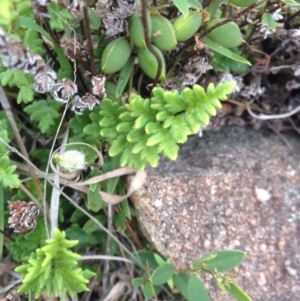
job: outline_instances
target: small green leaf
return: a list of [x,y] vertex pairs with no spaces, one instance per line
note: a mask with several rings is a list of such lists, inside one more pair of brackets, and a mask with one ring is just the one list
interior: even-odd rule
[[154,294],[155,291],[153,285],[149,282],[147,282],[143,287],[143,293],[146,299],[150,299]]
[[150,251],[138,251],[137,254],[137,256],[142,263],[142,264],[151,269],[156,269],[158,266],[158,264],[156,260],[155,261],[154,253]]
[[28,85],[22,86],[19,91],[17,99],[17,103],[19,104],[23,102],[23,103],[27,103],[33,101],[35,92],[34,92],[32,83]]
[[139,142],[144,140],[145,133],[144,133],[143,129],[134,129],[130,131],[126,137],[127,141],[130,142]]
[[46,132],[51,126],[55,124],[55,120],[61,116],[58,112],[58,111],[62,104],[56,101],[52,100],[39,100],[30,105],[27,106],[24,110],[26,113],[30,115],[30,119],[33,121],[37,121],[39,122],[38,126],[40,129],[42,133],[47,133]]
[[104,203],[100,194],[99,193],[100,186],[99,182],[96,186],[96,189],[93,190],[91,189],[88,190],[87,201],[87,207],[91,210],[95,212],[97,212],[103,207]]
[[131,56],[128,60],[124,66],[121,70],[118,80],[116,91],[116,96],[117,98],[121,96],[126,86],[131,75],[133,71],[134,62],[134,58]]
[[2,86],[6,86],[7,85],[12,81],[14,77],[14,73],[16,70],[9,69],[5,71],[0,75],[1,77],[1,82]]
[[215,251],[205,255],[206,256],[210,254],[214,255],[218,255],[206,263],[206,268],[212,271],[218,270],[217,271],[219,272],[223,272],[233,268],[241,263],[245,259],[246,253],[238,250],[223,250],[219,251]]
[[101,136],[106,138],[109,141],[113,141],[117,138],[118,134],[118,133],[110,128],[104,128],[100,130],[100,134]]
[[150,136],[147,140],[146,145],[149,146],[153,146],[158,144],[162,141],[165,139],[163,138],[165,138],[163,133],[161,132],[159,132],[155,134]]
[[159,255],[155,253],[154,256],[156,261],[160,266],[166,263],[166,261]]
[[117,101],[116,94],[116,92],[117,86],[113,83],[107,80],[106,80],[105,84],[105,88],[106,94],[108,99],[110,99],[114,101]]
[[184,114],[173,116],[164,121],[163,127],[165,128],[169,128],[170,127],[169,131],[171,136],[176,142],[177,143],[185,143],[187,140],[187,136],[192,134],[192,132],[188,126],[184,117]]
[[146,141],[142,140],[138,142],[132,147],[132,152],[133,154],[137,154],[141,152],[146,146],[147,148]]
[[[241,74],[239,75],[246,74],[249,70],[249,65],[244,64],[231,59],[222,55],[217,52],[215,52],[212,61],[211,65],[212,64],[214,68],[214,71],[218,72],[223,71],[221,72],[232,73],[236,73]],[[231,50],[239,55],[241,53],[240,49],[236,48],[232,48]]]
[[251,63],[246,59],[242,57],[228,49],[224,47],[218,43],[214,41],[208,37],[204,37],[202,40],[208,47],[217,52],[231,59],[242,63],[247,64],[251,66]]
[[24,86],[31,84],[29,83],[28,79],[24,73],[25,72],[23,72],[19,70],[15,70],[14,75],[15,82],[18,88],[22,88],[20,87]]
[[119,135],[117,139],[113,142],[109,150],[109,155],[113,157],[118,155],[122,153],[123,152],[125,148],[127,148],[128,143],[125,136],[123,135]]
[[0,182],[2,182],[4,187],[17,188],[20,186],[20,181],[17,174],[14,174],[15,171],[17,167],[16,165],[11,165],[10,160],[8,156],[4,156],[0,157]]
[[287,5],[294,10],[299,10],[300,8],[300,3],[296,3],[298,2],[297,1],[299,2],[299,0],[294,1],[296,0],[284,0],[285,4]]
[[[139,48],[138,51],[138,56],[139,64],[144,73],[149,77],[153,79],[156,77],[158,70],[158,62],[156,58],[152,52],[146,48]],[[162,65],[161,72],[159,76],[159,80],[164,80],[166,75],[166,68],[165,59],[162,52],[156,46],[152,45],[152,46],[160,57]]]
[[3,25],[9,25],[9,24],[11,21],[12,16],[13,8],[14,3],[10,1],[7,0],[5,1],[2,0],[0,14],[0,24]]
[[207,291],[204,286],[200,279],[196,276],[190,276],[189,280],[188,281],[187,289],[188,297],[188,301],[210,301],[209,295],[208,295]]
[[119,122],[119,123],[116,127],[117,132],[119,133],[123,133],[125,134],[132,130],[134,124],[133,121],[128,121],[130,122]]
[[167,91],[164,93],[165,109],[167,109],[170,113],[175,114],[176,114],[185,110],[186,108],[186,103],[182,101],[182,100],[177,90],[173,91]]
[[226,287],[226,288],[228,291],[236,300],[241,301],[252,301],[252,300],[237,284],[233,283],[229,283]]
[[192,277],[188,274],[183,272],[178,272],[180,273],[175,274],[174,280],[175,284],[179,290],[182,295],[187,299],[188,299],[188,289],[187,291],[188,286],[188,282],[190,277]]
[[158,148],[160,152],[162,149],[163,151],[164,156],[172,160],[176,160],[176,159],[178,155],[179,150],[179,146],[174,142],[166,141],[168,142],[160,143]]
[[132,279],[132,285],[135,289],[136,288],[143,285],[144,281],[144,278],[140,277]]
[[150,122],[146,124],[145,129],[145,130],[148,135],[157,133],[161,131],[162,129],[162,124],[158,122]]
[[153,273],[151,277],[151,281],[153,285],[161,285],[165,283],[171,278],[173,277],[175,271],[175,267],[171,264],[167,263],[164,264],[159,266]]
[[157,112],[156,117],[157,121],[163,121],[172,116],[172,114],[168,111],[162,111],[158,113]]
[[226,3],[227,5],[228,1],[229,0],[214,0],[216,1],[211,1],[209,6],[206,9],[208,13],[209,11],[210,17],[210,19],[213,19],[214,18],[217,11],[219,7],[222,3]]
[[120,159],[120,166],[122,167],[126,165],[128,165],[129,160],[130,162],[130,158],[132,154],[132,153],[130,149],[131,148],[126,148],[122,150],[122,153]]
[[200,128],[199,122],[198,121],[195,117],[193,113],[188,111],[189,112],[186,112],[185,116],[186,122],[191,130],[194,134],[198,132]]
[[[226,23],[227,20],[223,18],[218,18],[214,19],[210,19],[205,28],[210,31],[207,32],[207,37],[221,45],[226,48],[231,48],[236,47],[242,44],[244,40],[243,41],[239,26],[234,22],[233,21],[229,22]],[[217,25],[218,25],[218,27],[213,29],[214,30],[209,30],[212,28]]]
[[187,0],[189,7],[191,7],[197,9],[202,10],[202,6],[199,2],[198,0]]
[[32,52],[37,54],[42,55],[45,53],[45,49],[43,46],[44,41],[39,37],[39,33],[35,30],[31,28],[29,28],[26,32],[25,34],[24,43]]
[[140,154],[141,159],[145,160],[147,162],[153,167],[157,167],[159,160],[160,157],[159,156],[157,149],[157,147],[153,146],[151,147],[147,147],[142,150]]
[[67,20],[70,20],[74,18],[72,16],[67,9],[63,8],[55,3],[51,1],[49,9],[50,19],[50,25],[53,30],[64,30],[64,29],[67,25]]
[[115,39],[108,43],[103,52],[101,59],[101,68],[102,72],[106,74],[110,74],[115,73],[122,69],[130,57],[131,51],[130,45],[126,38],[122,37],[121,38]]
[[213,254],[209,253],[211,254],[207,254],[194,261],[192,267],[195,269],[201,269],[203,266],[204,265],[211,260],[216,257],[217,257],[217,254]]
[[90,25],[90,29],[98,30],[101,25],[101,19],[98,14],[94,9],[90,9],[89,12]]
[[189,10],[189,1],[187,0],[173,0],[174,5],[175,5],[182,14],[186,16],[188,14]]
[[276,31],[276,28],[284,26],[283,25],[283,23],[279,23],[275,21],[272,14],[268,13],[264,13],[262,16],[261,23],[265,25],[274,32]]
[[134,126],[136,129],[140,129],[144,127],[145,125],[149,120],[148,116],[144,115],[139,116],[138,118],[136,118]]
[[[99,231],[99,227],[91,220],[90,219],[83,225],[82,229],[87,235],[91,236],[91,234],[92,234]],[[102,224],[106,224],[107,222],[107,220],[105,216],[101,214],[99,214],[94,217]],[[98,234],[97,232],[96,236]]]

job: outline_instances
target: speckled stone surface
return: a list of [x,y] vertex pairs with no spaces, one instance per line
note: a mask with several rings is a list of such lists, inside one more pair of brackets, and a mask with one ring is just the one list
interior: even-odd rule
[[[247,252],[247,257],[243,264],[232,271],[239,276],[237,281],[255,301],[295,301],[300,299],[300,138],[287,136],[292,151],[273,133],[241,128],[226,128],[218,132],[205,132],[203,138],[193,137],[182,147],[178,160],[174,162],[164,161],[157,169],[148,169],[147,181],[141,190],[135,192],[132,198],[143,233],[158,251],[180,268],[189,266],[192,261],[210,251],[224,249],[238,249]],[[212,300],[233,300],[231,296],[219,294],[216,288],[212,288],[212,282],[207,282]]]

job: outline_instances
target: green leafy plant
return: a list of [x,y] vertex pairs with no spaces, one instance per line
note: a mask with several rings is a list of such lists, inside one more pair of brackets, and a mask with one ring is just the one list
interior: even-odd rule
[[59,110],[60,109],[62,104],[56,101],[52,100],[40,100],[32,104],[25,107],[24,111],[28,114],[30,115],[30,119],[33,121],[38,121],[38,126],[40,129],[42,133],[46,133],[51,127],[52,126],[56,124],[56,120],[60,117]]
[[43,293],[50,297],[52,294],[57,297],[62,294],[64,296],[67,294],[73,298],[75,292],[89,291],[86,285],[89,279],[95,274],[90,271],[81,269],[77,267],[77,260],[81,256],[67,249],[69,249],[76,245],[78,241],[72,241],[65,239],[65,233],[56,229],[52,239],[46,240],[46,245],[38,250],[28,259],[28,263],[24,263],[15,270],[22,275],[22,284],[18,290],[19,293],[34,293],[35,299]]
[[25,235],[16,237],[14,242],[13,241],[6,245],[8,249],[12,255],[14,260],[17,262],[24,262],[24,261],[29,259],[33,251],[34,253],[36,249],[37,249],[45,244],[46,236],[44,225],[42,219],[40,219],[37,224],[35,231],[26,233]]
[[[297,28],[299,1],[225,0],[202,1],[203,7],[198,0],[148,1],[129,1],[125,9],[116,1],[90,1],[89,5],[78,5],[73,1],[56,1],[2,0],[0,6],[0,81],[4,89],[0,99],[4,111],[0,113],[0,231],[10,224],[4,221],[7,214],[6,200],[32,201],[43,211],[45,222],[40,218],[34,231],[15,238],[6,247],[16,262],[28,261],[16,269],[22,275],[22,284],[18,292],[32,294],[37,298],[43,294],[61,296],[87,291],[87,281],[94,274],[76,266],[79,255],[68,250],[74,246],[79,254],[84,248],[97,246],[104,253],[117,254],[119,248],[127,250],[114,235],[114,226],[127,236],[139,242],[129,224],[136,214],[127,199],[117,204],[127,192],[120,176],[107,177],[101,182],[94,179],[118,171],[144,170],[147,165],[157,166],[162,156],[175,161],[181,144],[207,124],[235,88],[235,81],[221,82],[216,76],[220,70],[240,75],[247,72],[258,57],[251,51],[262,52],[254,48],[252,43],[285,25],[275,16],[278,2],[288,20],[284,27]],[[141,287],[146,299],[163,293],[165,288],[178,292],[189,301],[210,299],[200,277],[204,273],[211,275],[222,292],[229,293],[239,301],[251,300],[226,272],[243,261],[246,254],[240,251],[215,251],[200,258],[187,270],[176,270],[172,263],[147,250],[134,259],[140,276],[132,280],[133,287]],[[49,168],[53,149],[62,147],[66,142],[78,144],[71,146],[71,153],[79,149],[86,164],[80,164],[80,174],[75,168],[60,170],[71,172],[66,177],[53,167]],[[58,183],[72,188],[72,198],[63,194],[77,209],[60,200]],[[72,238],[78,238],[79,243],[67,240],[64,233],[54,227],[54,222]],[[251,23],[241,22],[252,10],[256,12]],[[89,183],[85,186],[75,182],[73,172]],[[104,160],[94,151],[91,147],[101,150]],[[45,186],[49,181],[52,186],[51,194]],[[109,203],[109,199],[114,201],[117,193],[119,201]],[[0,232],[0,248],[4,237]],[[110,232],[109,239],[102,235]],[[47,229],[50,220],[51,231]],[[207,79],[216,83],[207,83]]]
[[197,133],[201,126],[209,124],[209,117],[216,115],[216,109],[221,107],[220,100],[227,100],[227,95],[231,93],[234,86],[234,82],[229,82],[225,83],[219,83],[215,88],[213,84],[209,85],[206,92],[202,87],[195,85],[192,89],[186,88],[182,93],[165,91],[161,88],[157,88],[153,89],[153,97],[150,99],[144,99],[138,95],[132,95],[125,107],[109,99],[104,99],[99,113],[101,117],[100,124],[100,135],[112,144],[109,153],[112,157],[120,155],[120,166],[128,165],[138,169],[144,169],[147,163],[154,167],[158,165],[160,153],[172,160],[176,159],[179,148],[178,144],[186,142],[189,135]]
[[131,284],[135,287],[142,287],[145,298],[151,298],[159,291],[161,285],[166,284],[173,290],[175,286],[188,301],[198,301],[201,295],[201,300],[210,301],[209,295],[202,281],[199,276],[204,273],[212,276],[220,290],[224,293],[229,293],[239,301],[251,301],[251,299],[234,281],[234,275],[224,273],[238,265],[245,259],[245,252],[234,250],[225,250],[223,251],[215,251],[197,259],[189,269],[176,271],[175,267],[170,263],[161,258],[158,254],[143,251],[138,254],[142,261],[148,268],[143,277],[134,278]]

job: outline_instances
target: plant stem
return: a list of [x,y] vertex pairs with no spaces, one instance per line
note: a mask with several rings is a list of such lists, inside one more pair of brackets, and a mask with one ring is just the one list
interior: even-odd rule
[[288,18],[284,23],[284,28],[288,28],[290,27],[290,23],[292,20],[293,19],[299,15],[300,15],[300,10],[297,11]]
[[161,58],[156,50],[151,43],[151,41],[149,35],[149,31],[147,19],[147,2],[146,0],[142,0],[142,5],[141,14],[140,18],[143,25],[145,40],[146,46],[150,52],[154,55],[157,60],[158,64],[158,67],[156,76],[154,80],[153,86],[156,86],[157,83],[161,74],[162,68],[162,62]]
[[215,29],[232,21],[240,17],[245,14],[246,14],[255,7],[266,1],[262,1],[258,1],[258,2],[251,5],[237,14],[230,18],[226,19],[225,20],[218,23],[213,26],[207,30],[203,33],[202,33],[200,37],[201,39],[208,35],[211,32]]
[[88,9],[85,5],[84,10],[84,14],[85,28],[85,32],[88,43],[89,52],[90,58],[90,70],[92,74],[95,74],[95,67],[93,50],[93,46],[92,37],[90,29],[89,17],[88,13]]

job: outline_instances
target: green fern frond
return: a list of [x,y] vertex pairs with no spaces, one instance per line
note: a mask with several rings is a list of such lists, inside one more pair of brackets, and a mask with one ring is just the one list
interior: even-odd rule
[[102,118],[101,119],[100,123],[99,123],[101,128],[100,133],[101,136],[105,137],[110,141],[117,138],[118,134],[116,128],[120,121],[119,119],[119,115],[126,110],[125,109],[125,108],[121,106],[116,102],[110,99],[106,98],[107,99],[103,99],[101,105],[101,109],[99,113]]
[[110,143],[111,147],[109,153],[112,157],[120,155],[120,165],[123,166],[127,165],[137,169],[144,169],[147,163],[154,167],[158,164],[161,154],[172,160],[176,159],[179,151],[179,144],[185,143],[190,135],[197,133],[203,125],[207,125],[211,116],[216,116],[216,110],[221,108],[221,101],[227,99],[227,95],[231,93],[236,82],[232,82],[220,83],[215,87],[212,83],[208,86],[206,92],[200,85],[194,85],[192,89],[186,88],[181,94],[177,91],[166,91],[161,88],[153,88],[153,97],[150,99],[144,99],[138,95],[131,95],[128,105],[122,106],[117,102],[110,99],[104,99],[99,113],[102,118],[99,123],[100,127],[100,135]]
[[60,116],[59,109],[60,109],[62,105],[61,103],[51,99],[47,99],[36,101],[24,108],[24,110],[29,116],[30,114],[30,120],[38,122],[38,126],[41,131],[43,134],[50,130],[52,126],[56,124],[56,122]]
[[34,292],[35,298],[38,298],[44,292],[48,297],[52,294],[57,297],[60,294],[68,293],[72,298],[75,292],[89,291],[86,285],[88,283],[88,279],[95,274],[91,272],[88,273],[77,267],[77,259],[81,257],[79,255],[67,249],[72,247],[78,243],[78,241],[72,241],[65,239],[65,233],[56,229],[53,238],[46,240],[46,245],[40,249],[37,249],[35,254],[32,254],[28,262],[14,269],[22,275],[22,284],[17,293],[29,293]]

